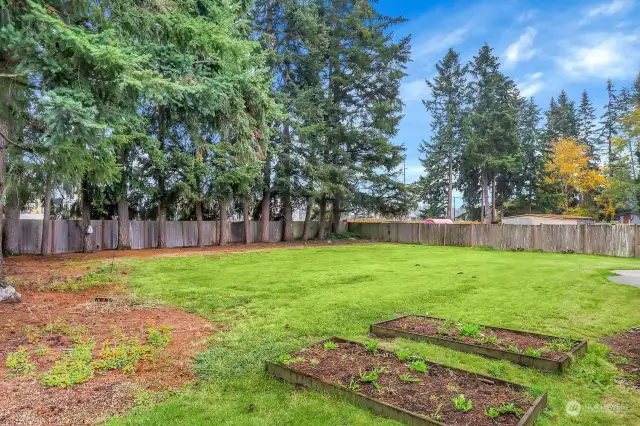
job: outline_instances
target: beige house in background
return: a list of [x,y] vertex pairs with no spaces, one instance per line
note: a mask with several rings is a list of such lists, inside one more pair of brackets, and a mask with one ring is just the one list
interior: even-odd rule
[[525,214],[514,216],[506,217],[502,219],[502,224],[529,225],[539,225],[543,224],[556,225],[572,225],[593,224],[597,222],[597,219],[588,217],[564,215],[548,214]]

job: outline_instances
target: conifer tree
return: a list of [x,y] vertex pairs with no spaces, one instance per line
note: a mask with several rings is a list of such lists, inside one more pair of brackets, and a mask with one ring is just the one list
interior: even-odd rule
[[577,141],[582,144],[588,146],[591,159],[591,164],[593,167],[597,166],[598,160],[596,133],[596,123],[595,108],[594,108],[586,90],[582,92],[580,104],[577,115],[577,122],[578,130]]

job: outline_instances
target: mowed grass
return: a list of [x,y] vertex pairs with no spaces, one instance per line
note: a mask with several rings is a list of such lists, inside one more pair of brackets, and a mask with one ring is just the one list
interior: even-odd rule
[[[605,280],[610,270],[640,268],[639,260],[563,254],[508,252],[463,248],[373,244],[282,250],[213,256],[166,258],[131,261],[134,272],[129,276],[130,286],[141,297],[151,297],[228,324],[229,331],[218,333],[195,367],[202,380],[157,405],[140,407],[126,417],[111,420],[110,424],[261,425],[394,425],[398,423],[377,417],[342,400],[307,390],[302,390],[268,377],[264,372],[264,361],[332,335],[367,342],[369,324],[407,313],[421,313],[498,326],[590,340],[590,352],[565,375],[545,373],[428,344],[400,340],[384,342],[379,346],[394,350],[406,348],[429,359],[548,390],[550,410],[538,418],[537,424],[640,425],[640,392],[615,384],[617,369],[607,361],[607,347],[593,342],[602,337],[640,325],[640,288],[617,285]],[[565,408],[568,401],[578,401],[583,409],[577,417],[568,417]]]

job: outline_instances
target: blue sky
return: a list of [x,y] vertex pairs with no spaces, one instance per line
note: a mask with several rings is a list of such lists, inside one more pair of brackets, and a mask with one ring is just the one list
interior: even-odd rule
[[412,60],[408,68],[408,75],[403,81],[401,93],[405,106],[404,116],[395,142],[407,146],[407,181],[413,181],[422,173],[418,149],[421,140],[430,138],[429,118],[421,101],[430,95],[423,80],[433,77],[435,63],[443,57],[449,47],[453,47],[460,52],[464,61],[468,61],[486,41],[494,49],[494,53],[500,57],[504,72],[517,82],[523,95],[535,97],[537,103],[544,108],[548,106],[550,98],[565,89],[571,99],[577,102],[583,89],[587,89],[599,116],[606,101],[606,78],[611,77],[617,87],[629,86],[640,69],[640,0],[563,1],[499,0],[474,1],[385,0],[379,0],[378,8],[380,12],[389,15],[402,15],[410,21],[395,28],[397,36],[412,34]]

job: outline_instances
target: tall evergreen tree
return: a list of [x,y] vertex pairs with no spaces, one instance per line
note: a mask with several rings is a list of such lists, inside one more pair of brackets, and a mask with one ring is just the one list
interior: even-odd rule
[[607,79],[607,95],[608,99],[607,103],[604,107],[603,115],[601,117],[601,126],[599,130],[599,145],[604,148],[607,155],[607,164],[610,168],[616,161],[615,150],[613,146],[615,137],[618,135],[618,120],[620,117],[620,105],[618,99],[617,92],[611,79]]
[[[473,193],[479,193],[481,202],[480,215],[483,221],[489,222],[495,219],[496,183],[501,174],[509,173],[515,166],[515,156],[517,152],[517,109],[520,99],[514,83],[500,72],[498,58],[493,55],[493,50],[488,45],[484,45],[473,59],[470,66],[471,73],[474,78],[470,85],[471,96],[470,137],[462,158],[461,185],[464,189],[466,205],[471,206],[474,200]],[[492,194],[490,203],[489,192]]]
[[597,149],[596,128],[596,122],[595,109],[585,89],[582,93],[580,105],[577,114],[577,126],[578,130],[577,141],[582,144],[588,146],[591,158],[591,163],[592,167],[597,167],[599,160]]
[[[444,182],[446,183],[446,217],[453,218],[453,191],[454,181],[463,147],[464,104],[466,96],[466,79],[467,67],[461,65],[459,55],[455,50],[449,49],[446,55],[436,66],[437,74],[432,81],[426,82],[431,91],[431,98],[423,103],[431,116],[432,139],[428,142],[424,140],[419,147],[420,151],[425,156],[420,160],[428,175],[422,182],[432,188],[426,191],[432,199],[441,192],[438,187]],[[438,176],[444,172],[445,177]],[[441,204],[432,202],[428,204]]]
[[529,100],[523,102],[519,112],[518,138],[519,140],[519,151],[522,156],[521,164],[514,179],[516,194],[525,201],[525,211],[530,212],[539,209],[540,204],[538,196],[539,184],[542,180],[544,169],[544,162],[546,146],[546,142],[544,138],[544,133],[539,126],[542,116],[540,108],[536,105],[534,99],[530,98]]

